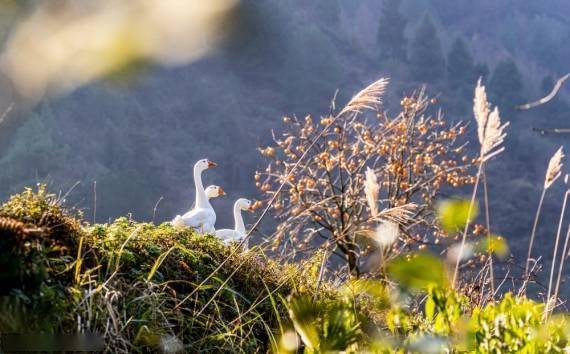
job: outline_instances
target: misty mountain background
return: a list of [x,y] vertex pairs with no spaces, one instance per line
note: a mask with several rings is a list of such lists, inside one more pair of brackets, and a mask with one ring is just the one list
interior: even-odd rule
[[[478,77],[482,77],[490,92],[490,101],[500,107],[503,120],[510,121],[505,152],[488,164],[493,233],[505,235],[522,264],[548,161],[559,145],[567,146],[569,135],[540,135],[531,128],[570,127],[570,91],[566,87],[554,101],[537,109],[523,112],[515,110],[514,105],[535,100],[549,91],[557,78],[570,71],[570,3],[566,0],[483,0],[477,1],[455,0],[385,0],[250,0],[242,2],[236,35],[215,54],[187,66],[171,68],[157,67],[145,63],[62,96],[47,98],[31,107],[20,100],[5,77],[0,77],[0,110],[13,106],[4,122],[0,123],[0,197],[4,198],[38,182],[49,182],[52,190],[66,192],[80,181],[68,197],[68,204],[83,209],[87,220],[92,221],[96,196],[96,222],[103,222],[129,213],[137,220],[166,221],[190,208],[194,199],[192,167],[197,159],[207,157],[220,165],[204,174],[205,184],[219,184],[229,195],[212,202],[218,213],[217,227],[232,226],[231,206],[237,197],[257,197],[253,179],[254,171],[265,167],[257,149],[270,143],[272,129],[280,130],[283,115],[327,115],[334,92],[338,89],[337,105],[341,105],[356,91],[382,76],[392,79],[385,101],[387,111],[397,113],[401,97],[426,84],[428,93],[437,97],[447,119],[473,121],[471,110],[473,90]],[[536,254],[550,256],[564,189],[560,181],[548,192],[537,236]],[[0,25],[3,41],[33,0],[8,11],[0,4]]]

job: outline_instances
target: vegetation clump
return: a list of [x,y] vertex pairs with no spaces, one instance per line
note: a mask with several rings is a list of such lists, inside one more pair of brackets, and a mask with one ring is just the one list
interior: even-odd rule
[[[292,293],[316,296],[315,281],[318,260],[308,260],[299,265],[279,264],[266,258],[256,248],[246,252],[225,246],[213,236],[196,234],[189,230],[177,231],[168,223],[157,225],[136,222],[124,217],[109,224],[88,225],[63,207],[56,196],[47,192],[45,186],[39,186],[38,190],[27,189],[22,193],[14,196],[1,207],[0,243],[2,288],[1,292],[0,333],[19,332],[23,330],[56,333],[81,331],[102,333],[105,337],[107,350],[111,352],[127,352],[165,349],[166,344],[185,351],[246,352],[265,351],[270,347],[274,334],[286,312],[283,300]],[[325,284],[321,284],[318,294],[319,298],[331,297],[332,290]]]

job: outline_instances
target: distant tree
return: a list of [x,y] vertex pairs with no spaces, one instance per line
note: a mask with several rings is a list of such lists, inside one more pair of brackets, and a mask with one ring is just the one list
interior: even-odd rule
[[412,43],[410,62],[412,73],[417,80],[428,82],[435,82],[445,75],[445,60],[442,53],[441,43],[437,35],[435,27],[430,19],[427,16],[423,22],[417,30]]
[[407,22],[405,18],[399,11],[401,0],[385,0],[383,4],[377,36],[381,59],[395,59],[405,61],[406,59],[406,50],[407,40],[405,37],[404,33]]
[[491,97],[493,102],[496,102],[497,106],[504,111],[512,111],[516,105],[522,103],[522,92],[523,86],[522,77],[515,62],[510,58],[499,63],[494,70],[489,84]]
[[457,38],[453,43],[447,58],[447,79],[451,89],[461,89],[473,86],[477,78],[476,69],[473,60],[466,43],[462,38]]

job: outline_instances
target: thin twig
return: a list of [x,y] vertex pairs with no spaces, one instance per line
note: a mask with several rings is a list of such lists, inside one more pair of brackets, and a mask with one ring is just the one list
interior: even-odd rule
[[537,211],[535,217],[531,234],[530,239],[529,247],[525,264],[524,277],[529,277],[528,268],[531,257],[531,254],[534,241],[538,222],[545,195],[546,191],[546,188],[543,188],[539,202]]
[[[552,288],[553,278],[556,260],[558,252],[558,247],[563,220],[568,197],[570,194],[570,190],[567,190],[565,194],[559,221],[556,237],[550,273],[548,290],[547,295],[547,302],[550,301],[550,297]],[[545,316],[547,319],[548,315],[547,311],[548,309],[548,305],[545,308]]]
[[471,215],[473,211],[476,196],[481,173],[482,169],[482,162],[480,162],[479,165],[473,190],[468,210],[467,218],[462,236],[462,240],[456,262],[453,278],[453,282],[451,283],[455,286],[457,279],[459,267],[464,250],[468,229],[469,228]]
[[485,211],[485,215],[487,232],[488,250],[490,279],[491,289],[491,293],[493,296],[493,301],[494,299],[495,290],[494,281],[493,256],[493,252],[490,241],[491,235],[490,219],[489,206],[488,192],[487,179],[484,166],[482,169],[483,179],[484,195]]

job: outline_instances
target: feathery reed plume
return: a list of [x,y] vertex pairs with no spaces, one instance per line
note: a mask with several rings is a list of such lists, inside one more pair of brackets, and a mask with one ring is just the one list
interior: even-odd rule
[[414,213],[417,209],[418,205],[414,203],[409,203],[407,204],[386,209],[379,212],[374,219],[377,220],[385,220],[404,225],[408,224],[413,219]]
[[381,78],[368,86],[356,94],[347,104],[341,111],[338,116],[349,113],[360,113],[364,109],[368,109],[373,110],[382,104],[382,98],[385,92],[387,86],[390,80],[386,78]]
[[379,193],[380,187],[378,183],[376,174],[375,174],[374,170],[368,167],[365,173],[365,181],[364,190],[367,202],[369,206],[371,215],[374,217],[378,214],[377,202]]
[[535,218],[534,220],[530,238],[529,247],[525,264],[525,268],[524,277],[525,279],[529,276],[528,271],[529,264],[537,227],[538,222],[544,199],[546,191],[559,177],[561,175],[562,161],[564,157],[563,151],[563,147],[561,146],[550,159],[546,173],[545,178],[544,184]]
[[490,105],[487,99],[485,87],[481,85],[481,78],[480,78],[475,89],[473,110],[476,122],[477,122],[477,128],[478,138],[481,144],[485,138],[485,130],[487,123],[490,111]]
[[476,122],[477,122],[478,136],[481,148],[480,153],[480,157],[483,163],[503,151],[504,147],[498,148],[503,142],[506,135],[504,131],[509,124],[509,122],[501,125],[500,116],[498,107],[491,111],[489,102],[487,100],[485,86],[481,85],[481,79],[479,79],[475,91],[474,104],[473,109]]
[[[481,146],[480,150],[479,163],[478,169],[469,208],[468,215],[472,214],[478,186],[484,166],[484,163],[504,150],[501,146],[506,136],[505,130],[508,126],[509,122],[501,124],[499,111],[497,107],[491,111],[491,106],[487,99],[485,87],[481,83],[481,78],[480,78],[475,89],[473,111],[477,125],[478,138]],[[453,278],[453,284],[455,285],[458,274],[459,266],[462,257],[461,256],[464,249],[469,226],[469,222],[466,222],[456,263]]]
[[562,160],[565,156],[563,152],[563,147],[561,146],[551,158],[549,162],[546,174],[544,185],[545,189],[549,188],[561,175],[561,169],[563,165]]

